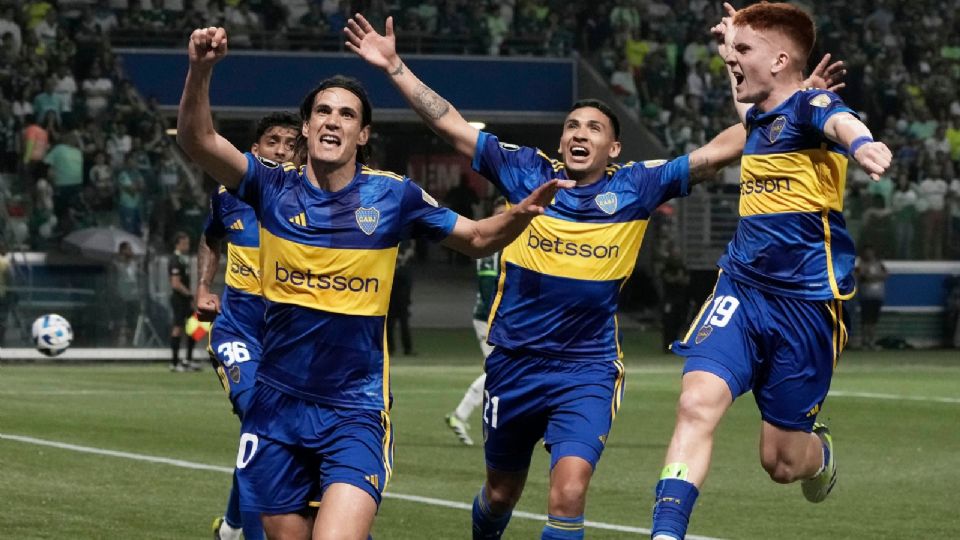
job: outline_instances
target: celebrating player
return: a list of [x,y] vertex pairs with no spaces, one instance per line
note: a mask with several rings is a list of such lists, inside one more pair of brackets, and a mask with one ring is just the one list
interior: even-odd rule
[[[500,252],[476,261],[477,275],[477,294],[473,312],[473,326],[485,360],[494,349],[487,341],[489,314],[496,295],[500,272]],[[469,434],[469,419],[475,408],[482,404],[486,374],[482,373],[471,384],[454,411],[445,416],[445,422],[463,444],[471,446],[473,441]],[[506,198],[499,197],[494,201],[492,215],[497,215],[506,211]]]
[[848,155],[853,157],[875,180],[890,166],[891,153],[883,143],[874,142],[867,128],[834,92],[803,89],[802,72],[815,41],[815,26],[810,16],[793,5],[760,3],[737,12],[724,3],[729,16],[713,29],[731,76],[735,99],[749,133],[742,161],[740,219],[735,235],[718,264],[720,273],[717,284],[685,338],[675,343],[672,350],[686,359],[675,429],[656,491],[652,530],[655,540],[684,539],[692,508],[709,469],[714,431],[734,399],[751,389],[761,413],[760,462],[775,483],[802,481],[802,492],[809,501],[821,502],[836,482],[836,462],[829,429],[815,421],[826,397],[837,360],[848,338],[842,303],[854,295],[854,247],[841,214]]
[[493,134],[477,131],[446,101],[417,79],[396,53],[392,18],[387,19],[385,36],[379,33],[359,14],[346,27],[347,46],[371,64],[384,70],[405,98],[434,131],[471,160],[474,169],[492,181],[512,205],[554,176],[575,179],[578,187],[560,192],[547,210],[502,254],[499,290],[493,305],[487,341],[496,346],[485,362],[484,421],[487,481],[473,502],[473,538],[500,538],[523,489],[534,446],[542,437],[551,455],[549,517],[541,538],[582,538],[586,491],[622,398],[624,372],[616,313],[619,290],[632,273],[649,216],[663,201],[688,194],[690,185],[712,177],[719,167],[738,158],[743,147],[745,132],[740,125],[729,128],[703,148],[670,162],[611,164],[620,154],[619,120],[610,107],[597,99],[576,102],[565,119],[559,145],[563,161],[552,160],[539,150],[500,142]]
[[[198,268],[197,307],[201,320],[214,321],[210,334],[209,351],[211,360],[236,414],[242,421],[249,402],[262,351],[261,344],[263,322],[266,305],[261,295],[259,255],[259,227],[254,210],[222,187],[211,196],[211,210],[198,248]],[[261,119],[257,125],[255,141],[250,150],[251,154],[283,164],[293,157],[300,123],[297,117],[288,113],[273,113]],[[241,532],[246,540],[263,539],[263,532],[258,514],[243,515],[240,509],[239,491],[235,473],[225,515],[214,520],[214,532],[222,540],[238,540]],[[222,239],[227,239],[227,269],[222,301],[210,291],[210,285],[218,272]]]
[[[302,169],[289,168],[264,158],[241,153],[213,129],[208,90],[214,65],[227,54],[228,36],[223,28],[195,29],[188,44],[189,66],[178,117],[178,142],[205,171],[253,208],[260,223],[261,287],[267,302],[262,359],[243,424],[237,463],[242,510],[260,512],[267,537],[328,539],[366,539],[392,469],[393,436],[389,412],[389,362],[384,350],[384,325],[398,244],[407,237],[425,237],[477,258],[497,251],[514,239],[559,191],[573,182],[557,180],[544,184],[504,214],[474,222],[437,205],[433,198],[406,177],[365,167],[357,158],[370,135],[371,109],[365,91],[356,80],[339,76],[322,81],[301,103],[301,133],[307,140],[307,165]],[[323,496],[316,519],[305,517],[305,508]]]

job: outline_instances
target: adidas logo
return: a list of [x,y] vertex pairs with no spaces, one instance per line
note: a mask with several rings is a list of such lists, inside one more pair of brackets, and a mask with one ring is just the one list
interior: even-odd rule
[[374,488],[379,490],[379,474],[374,474],[372,475],[365,475],[364,478],[367,482],[371,484]]
[[302,212],[288,219],[288,221],[295,224],[299,226],[306,226],[305,213]]
[[239,219],[238,219],[228,227],[232,230],[244,230],[243,222]]

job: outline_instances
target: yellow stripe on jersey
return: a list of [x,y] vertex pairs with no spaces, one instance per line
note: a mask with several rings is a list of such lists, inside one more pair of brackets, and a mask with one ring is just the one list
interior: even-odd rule
[[566,221],[547,216],[541,216],[534,219],[525,231],[503,251],[502,260],[542,274],[582,280],[605,281],[627,278],[632,273],[647,223],[646,219],[620,223],[591,223]]
[[378,170],[366,166],[362,166],[361,171],[363,174],[383,176],[391,178],[399,181],[403,181],[403,177],[397,174],[390,171]]
[[398,248],[394,247],[382,249],[342,249],[317,247],[300,244],[272,235],[267,229],[261,229],[262,284],[264,297],[271,301],[297,305],[308,308],[349,315],[386,316]]
[[742,156],[739,211],[741,216],[747,216],[791,212],[818,212],[824,209],[842,211],[846,172],[848,161],[846,156],[822,148],[785,153]]
[[842,300],[849,300],[856,294],[856,287],[849,293],[845,295],[840,294],[838,285],[836,279],[833,262],[831,244],[831,231],[829,221],[829,211],[825,209],[822,212],[822,221],[824,233],[824,247],[829,284],[834,298]]
[[227,266],[225,278],[225,284],[236,290],[257,295],[262,295],[260,276],[259,248],[238,246],[230,243],[227,249]]

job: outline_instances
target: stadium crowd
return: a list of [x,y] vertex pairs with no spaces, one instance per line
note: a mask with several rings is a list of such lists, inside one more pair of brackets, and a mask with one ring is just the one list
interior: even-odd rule
[[[672,156],[689,152],[735,121],[724,64],[706,29],[720,16],[720,3],[706,0],[604,0],[590,3],[524,0],[365,0],[80,0],[7,2],[0,3],[0,174],[0,229],[11,245],[44,251],[69,231],[92,225],[115,224],[137,235],[149,231],[156,246],[168,245],[177,222],[195,234],[203,220],[203,196],[195,175],[187,173],[165,132],[168,121],[126,81],[111,47],[128,44],[180,47],[189,28],[222,24],[231,31],[231,48],[343,50],[342,29],[350,13],[362,11],[377,28],[392,14],[401,30],[399,50],[424,53],[567,56],[575,51],[595,65],[633,115],[657,134]],[[857,108],[876,136],[895,150],[895,167],[878,183],[854,166],[850,168],[845,211],[853,238],[876,245],[881,258],[960,258],[960,101],[955,92],[960,80],[960,2],[907,1],[818,0],[802,2],[820,24],[816,57],[827,51],[848,64],[843,99]]]

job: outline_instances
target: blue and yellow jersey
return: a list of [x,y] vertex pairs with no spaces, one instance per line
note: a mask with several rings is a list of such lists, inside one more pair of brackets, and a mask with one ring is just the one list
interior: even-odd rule
[[741,164],[739,223],[734,237],[718,264],[731,278],[769,292],[807,300],[848,299],[854,294],[854,245],[846,229],[842,209],[848,160],[845,149],[825,137],[822,129],[831,115],[841,112],[854,113],[835,94],[822,90],[805,90],[797,92],[769,113],[750,108],[746,120],[748,133]]
[[265,303],[261,295],[259,256],[259,227],[254,210],[221,186],[210,198],[210,211],[204,231],[206,238],[227,239],[227,264],[224,289],[221,301],[221,312],[216,321],[217,326],[227,326],[249,340],[257,342],[261,339],[265,308]]
[[[668,163],[664,161],[610,165],[604,178],[593,184],[559,191],[544,216],[536,217],[524,233],[503,251],[497,297],[491,310],[488,342],[512,350],[527,350],[541,355],[576,360],[609,360],[621,357],[618,325],[616,315],[619,291],[632,273],[650,215],[663,201],[688,194],[689,160],[684,156]],[[536,149],[500,143],[494,135],[481,132],[472,165],[475,170],[492,181],[512,204],[518,203],[540,185],[554,178],[567,179],[564,165]]]
[[354,179],[338,192],[327,192],[312,185],[301,170],[247,154],[248,169],[237,191],[239,197],[253,207],[260,222],[260,262],[263,296],[268,300],[263,345],[263,356],[257,375],[258,380],[288,394],[333,407],[387,410],[389,395],[389,364],[385,344],[385,325],[398,247],[402,240],[413,237],[441,240],[452,231],[458,216],[446,208],[438,207],[436,201],[409,179],[389,172],[373,170],[357,164]]

